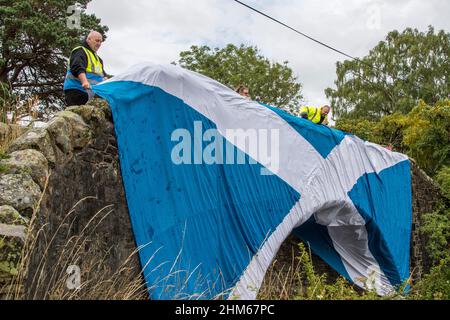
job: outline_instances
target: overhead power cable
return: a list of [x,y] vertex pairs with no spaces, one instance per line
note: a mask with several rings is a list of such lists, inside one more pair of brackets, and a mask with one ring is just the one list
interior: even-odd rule
[[317,43],[330,49],[347,57],[354,60],[360,60],[344,52],[324,43],[300,31],[282,22],[277,19],[254,8],[238,0],[232,0],[248,8],[253,11],[257,12],[258,14],[262,15],[267,18],[299,34]]
[[[356,57],[354,57],[344,52],[329,45],[310,36],[296,29],[265,13],[241,1],[237,0],[232,0],[235,2],[261,15],[287,28],[306,38],[319,44],[331,50],[363,64],[381,73],[385,74],[384,70]],[[431,93],[432,91],[422,87],[421,89],[427,92]],[[404,78],[399,80],[406,81]]]
[[370,67],[379,71],[381,71],[380,69],[358,58],[352,56],[323,42],[316,39],[296,29],[265,13],[249,5],[238,0],[232,0],[239,4],[275,22],[295,32],[300,35],[317,43],[329,49],[347,57],[367,65]]

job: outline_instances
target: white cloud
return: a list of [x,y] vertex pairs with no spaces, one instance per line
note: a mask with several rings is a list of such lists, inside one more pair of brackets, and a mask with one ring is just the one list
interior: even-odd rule
[[[303,92],[309,104],[322,104],[327,102],[323,90],[333,85],[335,78],[335,65],[337,61],[342,61],[346,58],[299,35],[255,13],[231,0],[168,0],[162,1],[150,0],[93,0],[88,6],[88,12],[96,15],[110,28],[107,39],[100,51],[106,65],[106,70],[113,74],[119,73],[131,65],[144,61],[167,63],[178,60],[180,51],[187,50],[192,45],[207,45],[211,47],[221,47],[228,43],[254,45],[258,47],[263,55],[274,61],[281,62],[287,60],[303,85]],[[302,0],[243,0],[248,4],[323,42],[354,56],[361,57],[365,55],[393,29],[402,30],[410,26],[423,31],[431,24],[437,29],[450,30],[450,22],[447,15],[450,10],[450,0],[399,0],[395,1],[383,0],[330,0],[326,1]]]

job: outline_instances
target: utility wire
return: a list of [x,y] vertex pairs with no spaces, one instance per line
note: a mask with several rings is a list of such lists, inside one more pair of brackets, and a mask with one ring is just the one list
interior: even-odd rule
[[286,24],[250,6],[238,0],[232,0],[246,7],[251,10],[256,12],[261,15],[295,32],[319,44],[328,48],[349,58],[355,60],[361,60],[359,59],[354,57],[344,52],[322,42]]
[[357,61],[366,65],[376,70],[383,72],[383,71],[376,67],[358,58],[352,56],[323,42],[316,39],[290,26],[269,15],[264,13],[259,10],[256,9],[249,5],[238,0],[232,0],[239,4],[275,22],[301,35],[327,48],[351,59]]
[[[351,59],[366,65],[373,69],[385,74],[384,70],[356,57],[354,57],[325,43],[314,38],[296,29],[265,13],[241,1],[237,0],[232,0],[235,2],[261,15],[299,34],[329,49],[347,57]],[[432,93],[432,91],[422,87],[421,89],[427,92]],[[399,80],[405,81],[405,79],[401,79]]]

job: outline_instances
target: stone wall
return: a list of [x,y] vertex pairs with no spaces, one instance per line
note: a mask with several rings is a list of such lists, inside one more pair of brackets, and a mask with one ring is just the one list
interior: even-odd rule
[[[19,285],[25,286],[25,297],[32,299],[84,298],[124,298],[129,293],[134,297],[143,297],[140,267],[130,223],[120,171],[117,147],[110,110],[105,106],[82,106],[69,108],[57,114],[45,127],[30,130],[15,141],[8,150],[8,157],[0,162],[5,169],[0,179],[0,230],[9,249],[0,251],[9,253],[0,257],[4,266],[0,270],[4,281],[17,273],[20,251],[25,245],[31,254],[26,259],[26,266],[29,271]],[[64,282],[73,275],[67,273],[79,267],[82,290],[74,290]],[[29,226],[28,242],[24,244],[25,226]]]
[[432,265],[432,260],[427,254],[426,245],[427,237],[420,232],[420,228],[423,224],[423,220],[422,217],[424,213],[430,213],[436,210],[439,203],[446,201],[441,193],[439,186],[422,170],[417,165],[412,159],[411,162],[412,194],[413,222],[412,226],[411,249],[410,255],[411,259],[411,264],[412,280],[415,281],[421,279],[423,275],[428,273]]

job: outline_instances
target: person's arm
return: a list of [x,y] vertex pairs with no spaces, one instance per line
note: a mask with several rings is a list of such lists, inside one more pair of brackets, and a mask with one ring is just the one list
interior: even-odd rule
[[300,112],[300,117],[304,119],[308,119],[308,109],[305,107],[301,107]]
[[78,76],[78,78],[80,81],[84,89],[89,89],[91,88],[89,83],[88,81],[85,73],[80,73]]

